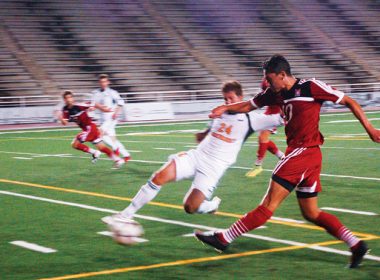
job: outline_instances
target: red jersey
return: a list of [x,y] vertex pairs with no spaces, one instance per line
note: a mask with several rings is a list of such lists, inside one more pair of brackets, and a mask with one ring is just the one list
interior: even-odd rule
[[276,93],[269,89],[255,96],[251,101],[252,105],[259,108],[265,106],[277,105],[282,106],[282,110],[286,118],[285,132],[287,137],[287,143],[289,148],[311,147],[323,144],[324,140],[323,136],[319,130],[320,109],[324,101],[331,101],[337,103],[341,101],[344,96],[343,92],[339,91],[324,83],[315,79],[305,80],[298,79],[293,87],[288,91],[283,91]]
[[270,105],[272,106],[267,106],[266,110],[265,110],[264,114],[268,115],[277,114],[281,113],[281,106],[277,105]]
[[70,108],[67,107],[67,105],[63,107],[63,119],[67,119],[71,122],[75,122],[83,131],[87,130],[87,127],[92,125],[93,124],[92,119],[88,116],[87,111],[88,107],[84,106],[76,105],[74,105]]

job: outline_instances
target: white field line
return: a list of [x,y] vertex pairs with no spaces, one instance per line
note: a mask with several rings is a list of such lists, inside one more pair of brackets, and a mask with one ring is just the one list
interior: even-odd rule
[[[380,181],[380,178],[372,177],[364,177],[347,175],[343,175],[329,174],[321,173],[321,176],[327,177],[342,178],[354,179],[363,180],[376,181]],[[28,153],[26,152],[15,152],[1,151],[0,149],[0,153],[7,154],[30,155],[28,156],[40,155],[44,155],[49,156],[49,154]],[[143,160],[139,160],[133,159],[129,161],[132,162],[144,163],[153,164],[164,164],[167,162],[165,161],[159,161]],[[78,156],[63,156],[52,154],[51,157],[71,158],[90,159],[90,157]],[[230,168],[235,169],[250,170],[253,168],[251,167],[233,166]],[[270,172],[274,171],[273,170],[269,169],[263,169],[263,171]],[[111,159],[105,158],[101,159],[104,160],[109,160]]]
[[57,250],[50,248],[38,245],[38,244],[31,243],[24,241],[13,241],[8,243],[10,243],[10,244],[28,249],[34,251],[44,253],[53,253],[57,252]]
[[[193,142],[163,141],[155,141],[133,140],[122,140],[119,142],[126,143],[139,143],[164,144],[168,144],[189,145],[187,146],[183,146],[189,148],[194,148],[198,146]],[[323,146],[320,148],[325,149],[332,149],[355,150],[375,150],[380,151],[380,148],[374,148],[370,147],[366,148],[356,147],[350,147],[328,146]],[[18,137],[18,139],[31,140],[36,140],[59,141],[66,141],[68,144],[71,138],[59,138],[39,137]],[[258,145],[257,143],[253,142],[247,142],[243,145],[251,147],[257,147]],[[346,138],[342,135],[338,136],[332,135],[328,136],[326,136],[327,140],[330,137],[341,137],[343,141]],[[283,142],[287,140],[285,140],[277,139],[274,141],[279,142]],[[281,148],[285,148],[288,146],[284,145],[276,145]],[[2,140],[7,140],[12,141],[12,139],[0,139],[0,143],[1,141]],[[368,141],[370,141],[369,138]],[[138,152],[140,151],[135,151]]]
[[[352,123],[357,122],[359,121],[355,119],[353,120],[336,120],[324,122],[326,124],[342,123]],[[370,118],[367,120],[371,121],[375,121],[380,120],[380,118]]]
[[22,157],[13,157],[14,159],[25,160],[32,160],[32,158]]
[[271,219],[274,220],[289,222],[301,224],[305,224],[307,222],[300,220],[292,219],[288,218],[284,218],[272,216]]
[[[186,125],[198,124],[207,123],[207,120],[201,120],[197,121],[181,122],[159,123],[144,124],[128,125],[119,125],[115,128],[131,128],[148,127],[165,126]],[[6,131],[0,132],[0,136],[2,134],[14,134],[35,133],[51,132],[68,131],[79,131],[79,128],[75,126],[75,127],[70,128],[40,129],[35,129],[27,128],[18,130]]]
[[160,147],[156,147],[152,149],[158,150],[162,150],[173,151],[177,149],[173,148],[170,148]]
[[337,208],[329,207],[323,207],[320,209],[326,210],[339,212],[348,213],[357,214],[361,215],[374,216],[378,215],[377,213],[364,211],[359,211],[348,209]]
[[[135,242],[139,243],[148,242],[149,240],[143,238],[135,237],[130,238]],[[113,233],[109,231],[100,231],[102,232],[98,232],[97,234],[109,237],[113,237]]]
[[[327,113],[319,115],[322,117],[336,116],[351,115],[353,114],[350,112],[348,113],[337,113],[331,114]],[[370,112],[365,112],[366,115],[371,114],[376,114],[380,113],[380,111],[368,111]]]
[[164,135],[174,133],[192,133],[199,132],[199,130],[197,129],[186,129],[188,130],[178,129],[180,130],[176,130],[158,131],[150,131],[142,132],[144,131],[138,132],[131,132],[123,134],[120,135],[124,136],[129,136],[154,135]]
[[[5,191],[0,191],[0,194],[26,198],[34,200],[42,201],[57,204],[71,206],[100,212],[111,213],[117,213],[117,211],[109,209],[92,206],[83,204],[68,202],[66,201],[56,200],[40,197]],[[211,227],[202,225],[183,222],[181,221],[165,219],[154,217],[142,215],[135,215],[136,218],[159,222],[176,225],[187,227],[194,229],[199,229],[211,231],[220,230],[219,228]],[[306,243],[274,238],[260,235],[252,234],[244,234],[245,237],[268,241],[273,242],[290,245],[299,246],[303,246],[307,245]],[[312,249],[319,251],[328,252],[343,255],[352,255],[347,251],[339,250],[321,246],[313,246],[307,248]],[[371,255],[366,255],[364,258],[380,262],[380,257]]]

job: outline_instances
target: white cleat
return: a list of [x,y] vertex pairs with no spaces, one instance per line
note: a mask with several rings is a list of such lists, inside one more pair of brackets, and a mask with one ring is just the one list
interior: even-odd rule
[[127,223],[131,223],[133,220],[134,219],[127,218],[123,216],[119,213],[116,214],[108,216],[106,216],[102,218],[101,219],[102,222],[108,225],[111,225],[117,222]]
[[221,202],[221,199],[219,197],[215,196],[212,200],[213,202],[214,200],[217,204],[216,208],[213,210],[207,213],[210,214],[215,214],[213,213],[217,212],[218,209]]
[[99,158],[101,154],[101,153],[100,151],[96,151],[94,152],[96,153],[92,154],[92,158],[91,162],[94,164],[96,163]]
[[125,164],[125,160],[123,159],[118,159],[120,160],[116,160],[112,168],[113,169],[119,169]]

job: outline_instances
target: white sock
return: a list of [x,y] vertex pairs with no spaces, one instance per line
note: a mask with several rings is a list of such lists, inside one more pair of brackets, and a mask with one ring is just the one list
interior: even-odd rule
[[212,201],[206,200],[204,200],[200,205],[198,209],[197,208],[197,213],[201,214],[213,212],[213,211],[217,210],[217,209],[219,205],[220,201],[216,200],[210,200]]
[[116,140],[115,143],[115,147],[118,148],[120,153],[122,157],[129,157],[130,155],[130,154],[126,149],[122,143],[120,141]]
[[89,148],[88,153],[93,154],[95,154],[96,150],[91,148]]
[[155,185],[152,181],[148,180],[147,184],[143,185],[133,199],[130,205],[121,212],[121,216],[128,218],[132,218],[134,214],[146,204],[155,198],[156,196],[159,192],[161,188],[161,186]]
[[109,146],[110,146],[113,151],[115,151],[117,148],[114,141],[113,141],[111,137],[107,135],[103,135],[102,140]]
[[280,159],[282,159],[284,155],[284,153],[282,151],[278,150],[275,155]]

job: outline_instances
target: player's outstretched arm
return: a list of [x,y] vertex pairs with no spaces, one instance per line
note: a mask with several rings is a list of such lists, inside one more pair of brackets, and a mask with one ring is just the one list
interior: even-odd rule
[[105,106],[98,103],[95,103],[93,107],[96,107],[94,108],[98,109],[103,112],[112,112],[113,110]]
[[224,113],[228,111],[234,113],[247,113],[258,108],[252,105],[251,101],[243,101],[241,102],[225,105],[221,105],[213,109],[210,115],[208,116],[211,118],[218,118]]
[[344,96],[342,100],[338,104],[344,105],[350,109],[351,111],[360,122],[365,129],[371,139],[375,142],[380,143],[380,130],[374,128],[366,116],[360,105],[353,99],[347,96]]

